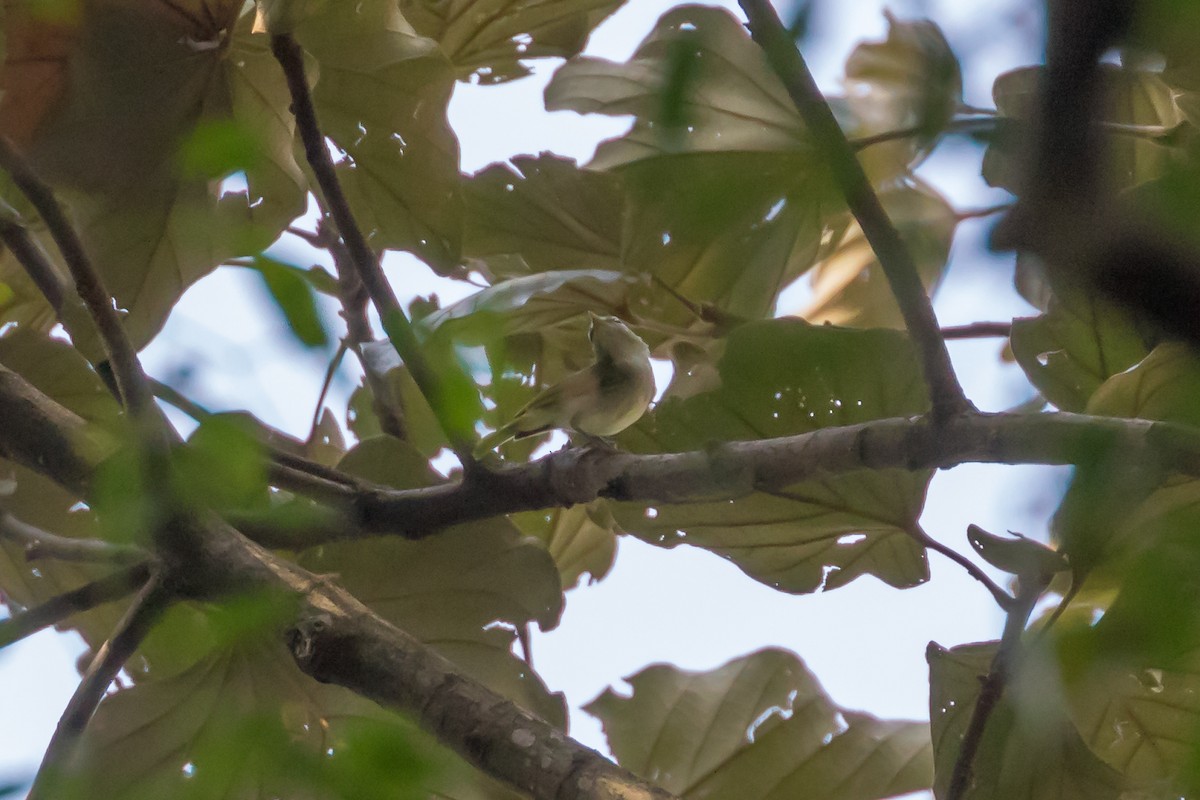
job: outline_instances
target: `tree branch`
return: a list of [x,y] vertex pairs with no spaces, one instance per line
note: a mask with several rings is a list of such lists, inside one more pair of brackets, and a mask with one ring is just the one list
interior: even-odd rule
[[30,560],[47,557],[63,561],[123,564],[134,564],[145,561],[149,554],[135,546],[116,544],[100,540],[72,538],[51,533],[23,521],[0,509],[0,539],[7,539],[23,545],[26,557]]
[[111,296],[93,265],[71,223],[49,188],[34,172],[6,138],[0,136],[0,167],[9,173],[15,184],[35,208],[54,240],[75,283],[76,291],[85,304],[97,328],[122,399],[135,417],[140,418],[153,413],[153,397],[136,353],[122,326]]
[[464,482],[401,490],[370,486],[339,499],[327,524],[282,531],[261,520],[240,522],[238,526],[262,544],[299,548],[339,539],[385,534],[421,539],[447,526],[501,514],[586,503],[598,497],[647,503],[668,504],[737,499],[762,489],[782,489],[803,480],[861,470],[947,468],[964,463],[1053,464],[1087,463],[1111,447],[1132,461],[1142,459],[1182,473],[1200,476],[1200,431],[1174,424],[1059,413],[1034,414],[971,414],[934,426],[922,418],[892,418],[773,439],[727,442],[713,450],[645,455],[585,449],[560,450],[532,463],[506,468]]
[[905,531],[919,544],[928,549],[935,551],[961,567],[973,578],[985,587],[1000,607],[1005,613],[1011,611],[1015,603],[1015,599],[994,582],[981,568],[961,553],[933,538],[919,525],[914,525]]
[[48,800],[58,795],[57,789],[70,779],[79,739],[112,682],[171,601],[171,596],[158,579],[152,577],[143,588],[107,642],[99,649],[61,717],[47,749],[29,795],[29,800]]
[[415,333],[387,279],[377,258],[359,227],[342,189],[317,119],[304,68],[302,48],[290,34],[273,34],[271,40],[272,51],[282,68],[291,94],[293,111],[306,156],[338,233],[345,245],[358,276],[379,313],[384,330],[433,410],[464,467],[473,464],[472,449],[463,432],[447,418],[445,409],[449,408],[444,383],[425,358]]
[[142,562],[51,598],[37,606],[14,614],[9,619],[0,621],[0,649],[47,627],[58,623],[73,615],[125,597],[147,582],[151,573],[148,563]]
[[1011,333],[1011,322],[978,322],[966,325],[945,327],[941,329],[942,336],[948,340],[996,337],[1009,337]]
[[973,410],[956,377],[930,301],[911,255],[897,230],[888,217],[845,135],[816,84],[802,56],[768,0],[738,0],[749,20],[751,35],[765,53],[770,64],[782,81],[866,238],[879,260],[919,354],[925,378],[929,388],[934,421],[939,423],[953,416]]

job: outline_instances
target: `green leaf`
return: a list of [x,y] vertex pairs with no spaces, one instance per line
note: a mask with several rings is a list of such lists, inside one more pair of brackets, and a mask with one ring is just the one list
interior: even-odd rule
[[573,160],[545,153],[538,156],[515,156],[510,163],[493,164],[465,181],[464,192],[467,212],[463,248],[466,255],[485,260],[495,274],[495,256],[518,254],[531,271],[590,269],[619,270],[623,201],[619,178],[613,174],[579,168]]
[[[601,144],[590,167],[606,169],[662,154],[687,151],[809,152],[802,122],[787,92],[769,66],[761,49],[752,42],[743,25],[726,10],[696,6],[682,6],[665,13],[628,63],[622,64],[589,57],[572,58],[556,72],[546,90],[546,109],[636,117],[628,135]],[[683,93],[679,104],[688,108],[687,126],[669,126],[671,111],[662,98],[683,46],[694,52],[694,67],[687,87],[671,87]]]
[[394,1],[370,0],[356,4],[324,3],[296,27],[296,37],[317,62],[313,99],[324,133],[346,154],[336,168],[356,219],[374,247],[409,250],[443,274],[458,268],[463,207],[458,166],[458,142],[446,120],[446,109],[454,84],[454,70],[432,41],[415,35],[401,16]]
[[182,143],[179,153],[180,165],[185,175],[211,180],[220,180],[236,172],[254,168],[263,158],[254,136],[236,121],[229,119],[201,121]]
[[525,61],[540,58],[570,58],[583,48],[591,31],[621,5],[621,0],[538,0],[517,5],[498,0],[455,0],[451,3],[432,0],[402,0],[400,7],[405,18],[421,34],[435,39],[454,65],[459,79],[484,84],[495,84],[520,78],[532,73]]
[[[886,277],[872,248],[855,222],[850,222],[835,246],[811,271],[812,298],[800,315],[811,322],[860,327],[879,327],[904,328],[904,322]],[[907,245],[927,292],[933,294],[947,267],[951,243],[959,220],[955,211],[937,191],[918,179],[914,179],[879,193],[879,199]]]
[[[963,800],[1116,800],[1122,789],[1121,777],[1094,756],[1066,716],[1060,693],[1044,668],[1033,668],[1027,658],[1020,674],[1013,678],[990,716],[973,763],[973,780]],[[981,680],[988,672],[996,651],[995,643],[964,645],[947,650],[932,642],[926,653],[930,668],[930,714],[935,764],[934,797],[945,798],[963,738],[980,693]]]
[[289,329],[302,344],[310,348],[325,348],[330,339],[325,323],[316,303],[315,293],[309,281],[300,275],[308,272],[265,255],[260,254],[254,257],[254,267],[258,271],[271,298],[286,320]]
[[1126,370],[1144,358],[1149,351],[1145,338],[1126,314],[1098,297],[1077,292],[1061,292],[1054,295],[1047,313],[1037,318],[1014,319],[1011,332],[1011,345],[1014,357],[1036,388],[1049,400],[1062,410],[1080,412],[1088,405],[1088,401],[1106,380]]
[[[502,518],[455,526],[421,541],[386,538],[326,545],[301,555],[301,565],[318,573],[338,573],[346,589],[389,621],[438,650],[469,674],[558,726],[566,725],[562,696],[550,693],[534,673],[511,653],[516,629],[535,622],[546,631],[556,625],[562,609],[562,595],[557,570],[551,558],[537,543],[523,539],[515,527]],[[424,457],[393,437],[380,437],[360,443],[338,464],[345,472],[385,485],[408,489],[436,482]]]
[[[812,326],[791,319],[748,324],[732,332],[718,366],[720,387],[682,399],[666,400],[618,439],[633,452],[676,452],[708,448],[716,471],[721,469],[721,442],[759,439],[796,434],[894,416],[909,416],[925,412],[928,398],[908,339],[890,330],[858,331]],[[924,551],[908,535],[920,514],[930,471],[866,470],[860,473],[810,480],[774,491],[759,491],[734,501],[655,505],[614,503],[614,514],[622,528],[643,540],[666,548],[688,543],[722,555],[757,580],[786,592],[801,593],[839,587],[867,573],[897,587],[913,586],[928,578]]]
[[838,708],[827,696],[799,658],[783,650],[768,649],[734,660],[708,673],[685,672],[666,665],[654,665],[626,679],[634,690],[628,698],[609,689],[584,709],[601,720],[611,748],[621,765],[687,800],[733,797],[748,799],[790,796],[852,800],[887,797],[928,788],[931,777],[931,752],[925,723],[884,721]]
[[585,574],[589,575],[589,583],[600,581],[606,576],[614,563],[617,547],[616,540],[617,526],[605,502],[600,500],[591,503],[541,512],[533,511],[510,515],[511,520],[524,534],[541,540],[558,567],[564,591],[575,588]]
[[990,533],[975,525],[968,525],[967,535],[973,549],[987,562],[998,569],[1020,577],[1038,580],[1069,569],[1069,565],[1062,554],[1039,542],[1011,532],[1009,538]]

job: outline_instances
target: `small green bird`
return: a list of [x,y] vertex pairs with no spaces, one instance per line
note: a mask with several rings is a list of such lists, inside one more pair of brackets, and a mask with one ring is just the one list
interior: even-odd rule
[[545,389],[519,411],[512,421],[482,439],[474,451],[477,457],[507,442],[553,429],[576,431],[590,437],[604,437],[617,434],[634,423],[644,414],[655,394],[656,388],[647,345],[617,317],[590,314],[589,336],[595,356],[594,364]]

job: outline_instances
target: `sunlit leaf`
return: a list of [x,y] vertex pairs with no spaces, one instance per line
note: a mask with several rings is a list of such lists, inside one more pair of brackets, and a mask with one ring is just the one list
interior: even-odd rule
[[933,762],[925,723],[888,721],[840,709],[826,695],[814,677],[794,654],[771,648],[734,660],[706,674],[689,672],[658,664],[626,679],[634,691],[627,698],[609,689],[584,709],[602,721],[609,744],[620,764],[687,800],[737,797],[746,800],[786,796],[855,800],[888,797],[929,787]]
[[[668,400],[619,437],[622,445],[636,452],[673,452],[712,448],[718,466],[721,442],[783,436],[881,418],[922,413],[928,401],[913,352],[903,335],[888,331],[860,331],[812,326],[791,319],[745,325],[731,334],[719,366],[720,388],[679,400]],[[799,593],[839,587],[867,573],[897,587],[913,586],[928,578],[924,550],[910,538],[923,503],[929,471],[881,470],[817,479],[729,501],[653,505],[626,503],[613,504],[621,528],[652,544],[668,548],[687,543],[719,553],[757,580],[784,591]]]
[[494,84],[530,75],[531,69],[525,62],[532,59],[574,56],[582,49],[591,31],[621,5],[622,0],[540,0],[516,5],[500,0],[455,0],[451,3],[432,0],[402,0],[400,7],[405,18],[421,34],[435,39],[454,65],[459,78],[483,84]]
[[176,497],[198,507],[226,511],[267,505],[267,453],[256,426],[240,415],[217,414],[205,418],[189,438],[187,445],[176,452],[173,461],[172,480]]
[[[1117,798],[1123,787],[1119,776],[1091,753],[1067,717],[1058,691],[1044,669],[1026,662],[1020,675],[1012,680],[989,718],[973,762],[972,779],[963,800],[1101,800]],[[980,693],[982,677],[988,674],[996,650],[995,643],[963,645],[948,650],[932,643],[926,652],[930,667],[930,713],[935,764],[934,796],[945,798],[966,731]]]

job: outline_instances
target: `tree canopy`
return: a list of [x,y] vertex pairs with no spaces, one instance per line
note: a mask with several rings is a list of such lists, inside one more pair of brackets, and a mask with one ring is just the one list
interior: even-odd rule
[[[822,95],[804,59],[805,38],[764,0],[739,0],[745,18],[701,4],[672,8],[624,63],[580,55],[592,31],[622,4],[613,0],[256,0],[12,0],[0,16],[0,519],[0,648],[50,626],[79,633],[91,653],[31,789],[31,798],[456,798],[764,800],[783,797],[871,800],[930,789],[939,798],[1173,798],[1200,793],[1200,364],[1196,44],[1200,7],[1172,1],[1050,3],[1045,61],[995,76],[993,109],[965,105],[960,63],[935,21],[889,18],[886,37],[858,45],[845,63],[842,94]],[[931,549],[976,578],[1006,616],[995,641],[929,649],[930,722],[883,719],[835,704],[796,653],[763,648],[705,673],[652,664],[586,707],[603,725],[614,761],[569,738],[565,699],[539,677],[528,649],[529,628],[553,629],[574,586],[607,575],[620,535],[668,549],[685,544],[715,553],[770,589],[802,596],[872,576],[898,592],[928,582]],[[298,347],[361,365],[362,382],[344,408],[321,402],[308,437],[292,437],[244,411],[212,412],[145,372],[139,359],[191,285],[223,265],[254,272]],[[590,364],[588,312],[622,319],[672,371],[651,410],[607,444],[586,440],[541,456],[548,433],[510,442],[481,459],[474,448],[547,386]],[[446,108],[457,83],[498,84],[524,78],[536,64],[555,63],[545,108],[632,119],[585,164],[545,151],[464,174]],[[968,463],[1073,465],[1048,542],[971,527],[962,553],[928,535],[919,521],[934,471]],[[943,329],[931,307],[958,225],[996,216],[991,246],[1015,254],[1012,280],[1037,315]],[[996,336],[1037,397],[1005,413],[980,413],[954,374],[946,341]],[[980,144],[979,173],[1013,199],[992,209],[958,209],[915,171],[941,143],[964,138]],[[380,266],[396,250],[479,290],[454,304],[413,296]],[[329,251],[334,269],[289,263],[268,249],[283,238]],[[780,314],[781,292],[807,285],[806,308]],[[167,417],[170,406],[194,419],[186,438]]]

